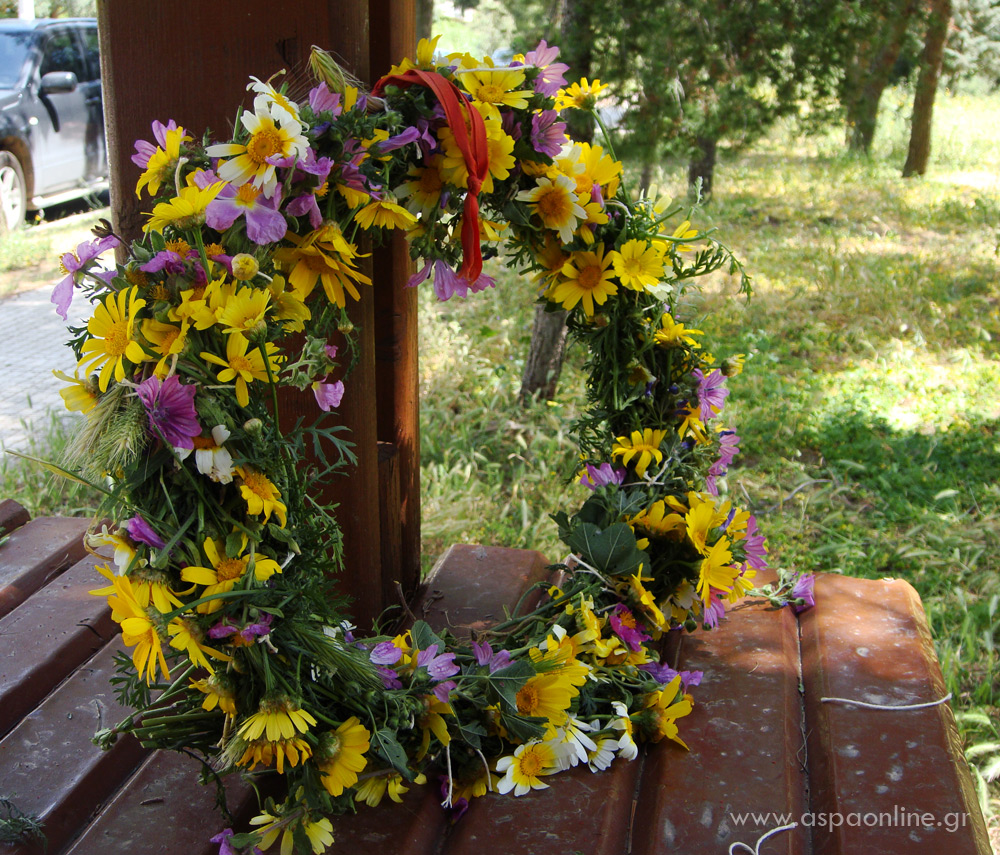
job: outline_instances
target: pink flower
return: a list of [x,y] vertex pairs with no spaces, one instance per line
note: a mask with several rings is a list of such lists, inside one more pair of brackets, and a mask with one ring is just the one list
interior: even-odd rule
[[95,258],[108,249],[114,248],[119,245],[119,240],[113,234],[97,240],[81,242],[77,247],[76,251],[63,254],[61,258],[62,266],[68,275],[56,285],[52,293],[50,300],[56,307],[57,314],[65,321],[68,316],[68,310],[72,301],[76,273],[87,268]]
[[565,86],[567,82],[563,75],[569,68],[568,64],[555,62],[559,54],[559,47],[549,46],[545,40],[541,40],[535,50],[528,52],[525,56],[525,63],[541,69],[534,83],[535,91],[547,97],[554,96],[559,89]]
[[704,422],[712,418],[720,412],[729,393],[728,389],[724,387],[725,377],[720,370],[716,370],[705,376],[700,369],[696,369],[691,373],[698,381],[697,397],[700,405],[700,419]]
[[150,526],[146,520],[140,515],[136,515],[128,520],[124,524],[130,538],[137,543],[142,543],[157,548],[163,548],[165,543]]
[[799,613],[815,606],[815,598],[814,594],[815,574],[809,574],[807,575],[799,575],[796,579],[790,595],[793,600],[799,600],[803,601],[793,603],[794,612]]
[[649,636],[637,627],[634,615],[625,605],[618,603],[609,617],[609,622],[613,630],[632,652],[638,652],[643,642],[649,640]]
[[[134,144],[135,152],[131,157],[132,162],[145,171],[148,166],[150,157],[156,152],[157,147],[145,140],[137,140]],[[166,149],[166,131],[177,130],[178,126],[172,118],[166,126],[156,119],[152,123],[153,135],[161,149]]]
[[314,113],[318,115],[323,112],[329,112],[335,117],[341,113],[341,98],[340,94],[331,92],[325,82],[321,82],[320,84],[312,89],[309,94],[308,101],[310,107]]
[[437,654],[438,646],[435,642],[417,654],[417,667],[426,667],[428,675],[435,681],[441,681],[460,673],[460,667],[454,663],[456,654],[452,652]]
[[146,408],[151,430],[161,436],[165,442],[178,449],[194,449],[193,437],[201,435],[201,427],[198,421],[194,401],[196,389],[194,385],[183,385],[175,374],[161,382],[158,377],[152,376],[136,387],[136,393]]
[[339,406],[342,400],[345,390],[343,382],[339,380],[332,383],[326,383],[325,380],[312,383],[313,392],[319,406],[324,412],[328,412],[333,409]]
[[580,483],[592,490],[612,484],[619,485],[623,483],[626,471],[622,469],[613,467],[611,463],[606,462],[597,467],[587,463],[585,472],[580,479]]
[[211,228],[222,233],[234,224],[237,219],[244,217],[246,221],[246,233],[248,238],[259,245],[264,245],[281,240],[287,230],[287,223],[284,217],[277,209],[280,202],[280,187],[276,189],[271,198],[265,196],[249,182],[238,189],[227,183],[205,210],[205,222]]
[[566,123],[558,120],[558,114],[553,110],[547,110],[532,115],[532,127],[530,140],[535,151],[553,157],[559,154],[566,140]]

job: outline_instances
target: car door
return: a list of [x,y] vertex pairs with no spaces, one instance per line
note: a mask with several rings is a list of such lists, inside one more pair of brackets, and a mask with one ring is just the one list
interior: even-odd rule
[[96,24],[85,25],[77,31],[82,44],[87,77],[81,81],[87,112],[87,124],[85,132],[85,162],[84,179],[89,183],[104,179],[108,173],[100,67],[98,31]]
[[[89,74],[76,33],[71,28],[61,27],[47,30],[41,44],[41,58],[35,78],[31,85],[39,103],[35,168],[34,195],[49,194],[79,186],[82,182],[87,167],[86,144],[89,113],[85,88],[78,83],[87,80]],[[73,91],[45,93],[42,89],[42,81],[49,72],[71,72],[78,82]]]

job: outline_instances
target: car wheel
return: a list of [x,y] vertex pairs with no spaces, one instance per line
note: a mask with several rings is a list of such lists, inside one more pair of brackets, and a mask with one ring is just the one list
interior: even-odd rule
[[0,152],[0,221],[0,226],[5,232],[21,228],[24,224],[27,202],[25,181],[21,167],[17,159],[9,152]]

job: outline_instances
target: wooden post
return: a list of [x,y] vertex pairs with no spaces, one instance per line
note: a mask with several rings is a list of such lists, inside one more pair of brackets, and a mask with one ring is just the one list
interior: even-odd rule
[[[211,128],[215,139],[226,139],[237,117],[236,104],[250,104],[245,88],[251,74],[265,80],[280,69],[304,70],[311,44],[321,44],[361,80],[373,80],[369,45],[378,39],[368,33],[372,17],[387,41],[396,38],[393,15],[400,15],[412,41],[413,0],[326,0],[307,0],[279,6],[264,0],[218,0],[212,4],[182,0],[169,4],[137,4],[128,0],[99,0],[98,11],[114,227],[126,238],[138,236],[145,217],[133,190],[139,173],[130,159],[135,139],[151,139],[151,121],[175,119],[196,136]],[[362,300],[351,308],[351,318],[359,332],[359,361],[349,380],[340,411],[351,432],[359,462],[349,475],[324,492],[323,501],[339,503],[338,518],[344,533],[345,569],[339,583],[354,602],[352,614],[365,627],[396,597],[389,598],[397,579],[412,588],[412,571],[404,578],[398,566],[386,566],[382,561],[377,438],[385,413],[385,434],[400,450],[400,503],[406,510],[406,537],[419,543],[419,521],[415,344],[394,345],[416,331],[414,325],[391,314],[376,327],[376,310],[397,312],[391,292],[405,271],[396,261],[400,249],[377,250],[373,263],[377,280],[373,289],[362,288]],[[289,422],[317,413],[312,394],[283,390],[282,419]],[[377,338],[386,340],[385,351],[394,355],[381,387],[377,387],[375,355]],[[411,377],[411,391],[395,392],[396,377]],[[420,562],[412,548],[406,560]]]

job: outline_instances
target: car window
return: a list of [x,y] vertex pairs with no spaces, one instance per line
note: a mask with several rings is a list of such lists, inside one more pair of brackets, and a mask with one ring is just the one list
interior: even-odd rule
[[79,31],[83,44],[85,59],[88,69],[88,76],[84,79],[89,80],[96,80],[100,79],[100,62],[98,32],[96,27],[86,27]]
[[29,52],[32,38],[30,33],[6,33],[0,33],[0,88],[10,89],[15,87],[21,78],[22,69]]
[[83,63],[83,59],[76,40],[71,31],[62,30],[53,33],[45,43],[43,56],[39,72],[43,76],[49,72],[58,71],[74,72],[79,80],[84,81],[89,78]]

